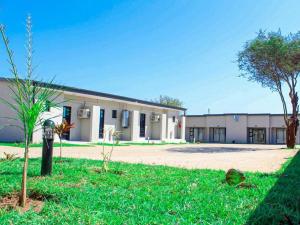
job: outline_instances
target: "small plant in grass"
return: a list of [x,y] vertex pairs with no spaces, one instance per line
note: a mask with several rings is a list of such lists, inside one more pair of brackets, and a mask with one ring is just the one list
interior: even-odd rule
[[256,186],[252,184],[244,182],[246,179],[245,175],[240,171],[235,169],[229,169],[226,174],[226,179],[225,179],[228,184],[232,186],[235,186],[239,188],[255,188]]
[[227,173],[226,174],[226,182],[230,185],[238,185],[244,181],[246,179],[244,175],[241,171],[234,169],[229,169]]
[[0,162],[5,161],[11,161],[15,160],[19,158],[18,155],[19,154],[12,154],[4,152],[4,158],[2,158],[1,157]]
[[114,144],[119,145],[120,144],[120,140],[122,132],[120,131],[112,131],[113,143]]
[[69,124],[68,122],[64,120],[61,124],[56,124],[54,128],[54,133],[58,135],[60,143],[60,163],[62,159],[62,143],[63,135],[68,132],[73,128],[75,127],[74,124],[74,123]]
[[33,52],[32,47],[31,17],[28,15],[26,24],[27,32],[27,37],[28,39],[26,44],[27,54],[27,59],[26,63],[27,69],[27,73],[24,79],[21,78],[14,60],[12,51],[9,46],[9,41],[6,35],[5,30],[3,25],[0,25],[0,32],[8,56],[8,60],[13,78],[7,80],[9,84],[8,86],[11,92],[10,94],[11,100],[0,98],[1,102],[13,110],[16,116],[8,119],[13,121],[17,121],[17,125],[7,125],[17,127],[22,130],[24,137],[24,159],[21,190],[19,200],[20,206],[24,208],[26,206],[27,198],[27,177],[29,153],[29,148],[32,138],[32,136],[37,127],[44,122],[42,115],[49,107],[56,107],[60,104],[54,103],[60,95],[60,91],[52,89],[52,81],[48,83],[38,82],[32,79],[33,74],[32,57]]
[[[109,163],[111,162],[111,158],[114,148],[115,144],[118,144],[120,140],[121,131],[108,130],[108,132],[112,133],[113,140],[113,144],[106,149],[104,144],[104,140],[102,143],[102,153],[101,153],[103,158],[103,162],[101,170],[104,172],[108,172],[109,170]],[[108,148],[108,152],[107,150]],[[105,134],[105,131],[104,132]]]

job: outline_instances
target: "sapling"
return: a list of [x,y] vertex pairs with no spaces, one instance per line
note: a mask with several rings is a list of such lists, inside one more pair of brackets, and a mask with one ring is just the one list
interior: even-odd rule
[[14,111],[15,117],[7,119],[13,120],[18,123],[15,126],[22,130],[24,141],[24,159],[21,189],[19,201],[21,207],[25,207],[27,199],[27,177],[29,153],[29,147],[35,130],[44,122],[42,114],[47,111],[48,107],[56,107],[60,104],[55,103],[60,96],[60,92],[52,88],[53,80],[47,83],[39,82],[33,79],[33,72],[32,57],[33,53],[32,44],[32,29],[31,18],[29,15],[26,22],[27,38],[26,48],[27,50],[27,54],[26,67],[27,65],[26,75],[23,79],[21,78],[14,61],[13,52],[9,46],[9,41],[6,35],[4,26],[0,25],[0,32],[8,57],[8,61],[10,65],[10,70],[12,74],[12,79],[8,79],[11,99],[0,98],[1,103],[6,105]]

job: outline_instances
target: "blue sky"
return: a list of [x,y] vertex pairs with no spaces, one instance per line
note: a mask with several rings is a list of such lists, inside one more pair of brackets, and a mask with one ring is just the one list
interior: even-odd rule
[[[211,113],[228,113],[232,112],[259,113],[267,112],[278,113],[282,111],[281,103],[276,93],[272,93],[258,84],[251,83],[240,77],[236,62],[237,53],[241,50],[246,40],[254,38],[259,29],[271,31],[281,29],[283,33],[296,32],[300,30],[300,0],[256,0],[216,0],[172,1],[166,0],[138,1],[102,1],[96,0],[74,1],[22,1],[0,0],[0,22],[6,25],[7,31],[20,71],[24,71],[25,18],[28,13],[32,14],[33,23],[36,75],[46,80],[54,76],[57,83],[148,100],[157,97],[161,94],[180,98],[188,109],[189,114],[206,114],[209,107]],[[0,47],[0,75],[9,76],[9,71],[3,44]]]

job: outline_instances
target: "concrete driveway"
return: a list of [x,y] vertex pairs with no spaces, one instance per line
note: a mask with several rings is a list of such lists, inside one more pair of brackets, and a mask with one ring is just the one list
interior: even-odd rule
[[[273,172],[279,169],[284,162],[290,157],[294,156],[297,152],[297,150],[283,150],[284,146],[274,145],[260,145],[238,144],[183,144],[179,145],[144,146],[127,146],[115,147],[112,157],[112,161],[116,161],[132,163],[139,163],[155,165],[165,165],[177,167],[181,167],[191,169],[214,169],[227,170],[231,168],[235,168],[244,171],[248,171]],[[63,157],[94,159],[101,159],[102,146],[96,147],[67,147],[63,148]],[[15,153],[22,157],[23,153],[23,149],[12,147],[8,147],[0,146],[0,157],[3,157],[3,153]],[[30,148],[30,157],[41,157],[41,148]],[[59,148],[54,148],[54,156],[59,156]],[[107,150],[111,147],[105,147]]]

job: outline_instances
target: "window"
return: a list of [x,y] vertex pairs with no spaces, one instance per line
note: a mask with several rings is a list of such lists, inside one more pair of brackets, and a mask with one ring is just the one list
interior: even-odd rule
[[172,119],[175,124],[176,121],[176,117],[174,116],[173,115]]
[[112,110],[112,118],[117,118],[117,110]]

